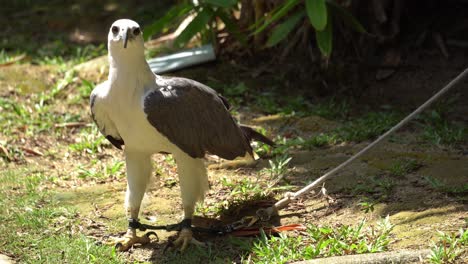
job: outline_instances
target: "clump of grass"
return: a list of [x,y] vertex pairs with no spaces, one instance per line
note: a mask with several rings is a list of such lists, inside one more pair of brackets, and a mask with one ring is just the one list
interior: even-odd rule
[[374,138],[381,135],[388,130],[400,120],[400,115],[394,112],[371,112],[367,114],[354,120],[349,121],[343,126],[335,131],[339,139],[343,141],[350,141],[359,142]]
[[314,104],[311,109],[311,113],[331,120],[342,120],[344,119],[349,115],[350,111],[350,104],[348,100],[343,100],[339,101],[335,98],[331,98],[331,99],[320,103]]
[[429,183],[431,187],[439,191],[451,194],[457,195],[461,194],[468,193],[468,183],[462,184],[464,185],[454,186],[450,186],[438,179],[433,177],[428,176],[423,178]]
[[336,133],[327,133],[329,134],[323,133],[321,133],[317,135],[310,138],[306,140],[305,141],[303,145],[304,146],[309,149],[312,147],[321,147],[334,145],[341,141]]
[[437,263],[435,264],[444,263],[459,263],[458,260],[463,256],[467,257],[468,253],[468,230],[461,229],[456,233],[450,233],[438,232],[438,241],[433,243],[433,244],[429,258],[430,263]]
[[75,152],[82,153],[87,155],[90,154],[94,154],[98,153],[102,151],[102,143],[106,142],[104,137],[98,131],[96,126],[92,126],[94,127],[82,129],[80,133],[76,143],[69,145],[69,149]]
[[384,175],[377,176],[360,176],[358,179],[356,184],[352,187],[351,192],[354,194],[379,194],[379,199],[385,199],[389,197],[392,193],[393,188],[396,186],[395,180]]
[[404,160],[399,160],[393,163],[389,169],[390,174],[394,176],[401,177],[402,177],[420,168],[422,166],[421,165],[417,160],[413,159],[402,159]]
[[11,53],[6,52],[4,49],[1,49],[0,52],[0,64],[10,63],[15,60],[15,57],[21,56],[20,53],[17,52]]
[[269,167],[264,169],[256,178],[250,177],[244,177],[239,180],[230,179],[226,177],[221,178],[220,182],[223,188],[217,193],[224,193],[227,197],[224,199],[217,198],[217,202],[213,204],[204,203],[206,205],[197,207],[197,211],[204,215],[216,215],[224,213],[225,214],[237,209],[240,206],[260,200],[271,199],[275,192],[280,191],[288,190],[292,188],[289,184],[281,185],[277,184],[284,179],[289,171],[289,167],[288,165],[292,158],[286,155],[283,155],[269,161]]
[[270,189],[283,179],[284,179],[284,177],[288,171],[288,165],[292,158],[286,155],[281,156],[274,158],[276,159],[270,160],[269,161],[269,165],[270,167],[264,170],[269,174],[269,177],[267,189]]
[[124,177],[124,173],[123,169],[125,164],[123,161],[116,161],[113,163],[109,164],[102,162],[98,163],[95,159],[92,163],[90,170],[81,166],[78,168],[79,172],[79,178],[86,179],[104,179],[113,177],[114,178],[120,178]]
[[422,116],[421,119],[423,123],[422,125],[423,131],[422,135],[423,139],[428,141],[436,145],[454,145],[462,143],[466,141],[468,136],[468,129],[464,125],[451,122],[445,117],[443,113],[437,110],[433,110],[428,114]]
[[359,204],[361,208],[361,212],[362,211],[365,213],[372,213],[375,209],[375,205],[376,205],[375,201],[370,201],[366,200],[359,203]]
[[385,251],[391,240],[390,236],[393,226],[387,217],[374,226],[366,226],[366,221],[364,220],[357,226],[344,225],[337,227],[310,225],[305,234],[298,236],[288,236],[282,233],[278,236],[273,236],[269,237],[264,233],[262,233],[260,239],[253,244],[252,253],[252,261],[256,263],[284,263],[301,260],[307,260],[319,257],[338,256],[342,255],[355,254],[372,253]]

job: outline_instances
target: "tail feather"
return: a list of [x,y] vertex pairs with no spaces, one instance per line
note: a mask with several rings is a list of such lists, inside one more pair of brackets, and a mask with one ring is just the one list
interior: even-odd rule
[[265,136],[260,133],[256,131],[250,127],[242,125],[240,125],[240,127],[246,137],[249,141],[254,140],[265,143],[266,144],[271,146],[275,146],[275,143],[271,140]]

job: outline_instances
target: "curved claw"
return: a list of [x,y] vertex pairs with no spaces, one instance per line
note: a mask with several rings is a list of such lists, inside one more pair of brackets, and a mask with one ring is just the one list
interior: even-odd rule
[[197,240],[192,236],[192,230],[189,228],[183,228],[179,233],[179,235],[177,239],[173,242],[172,241],[168,241],[168,243],[165,247],[163,251],[165,253],[168,249],[175,248],[179,248],[180,252],[181,252],[185,251],[190,244],[193,244],[197,246],[206,247],[208,243],[204,243]]
[[159,241],[159,238],[156,232],[150,231],[151,232],[147,232],[144,236],[145,236],[150,239],[152,238],[149,236],[154,236],[156,239],[156,241]]
[[117,242],[114,246],[115,249],[119,251],[123,251],[122,248],[123,248],[123,244],[121,242]]
[[159,241],[158,235],[154,232],[149,232],[146,234],[142,236],[138,236],[133,232],[129,232],[131,233],[127,233],[124,237],[116,238],[114,237],[109,240],[112,240],[106,243],[107,244],[114,245],[115,248],[119,251],[125,251],[134,246],[132,245],[139,244],[144,245],[149,243],[152,241],[150,236],[154,235]]

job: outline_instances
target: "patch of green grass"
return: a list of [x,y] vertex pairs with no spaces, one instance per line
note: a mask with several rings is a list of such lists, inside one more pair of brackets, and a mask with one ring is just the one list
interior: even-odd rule
[[91,128],[86,128],[82,129],[79,135],[76,139],[77,143],[69,145],[69,149],[75,152],[88,155],[91,154],[96,154],[102,151],[102,146],[108,143],[102,135],[101,135],[96,126],[92,126]]
[[122,257],[111,247],[98,246],[94,241],[80,234],[80,221],[74,208],[62,206],[52,199],[52,195],[41,186],[50,179],[41,172],[26,170],[7,170],[0,173],[0,222],[0,245],[2,252],[12,256],[20,263],[124,263]]
[[362,211],[365,213],[370,213],[374,211],[375,209],[375,205],[376,205],[375,201],[368,201],[366,200],[359,203],[359,204],[361,208],[361,212]]
[[400,115],[393,112],[370,112],[363,116],[353,120],[346,122],[342,127],[338,128],[335,132],[340,140],[345,141],[350,141],[359,142],[375,138],[381,135],[388,130],[397,123],[400,119]]
[[380,199],[385,199],[389,197],[392,193],[393,188],[396,186],[395,180],[384,175],[377,176],[362,176],[358,177],[356,184],[349,190],[355,195],[360,194],[378,194]]
[[440,108],[434,110],[427,114],[421,116],[420,121],[421,119],[423,131],[422,134],[423,139],[428,141],[436,145],[450,145],[448,146],[459,144],[466,142],[468,135],[468,128],[464,125],[449,121],[446,115],[451,111],[444,108]]
[[0,64],[3,64],[11,62],[15,57],[20,56],[20,53],[16,52],[13,53],[9,53],[2,49],[1,51],[0,49]]
[[338,101],[335,97],[330,99],[313,105],[311,109],[311,113],[331,120],[343,120],[347,118],[350,113],[350,104],[348,100],[342,100]]
[[422,128],[422,139],[437,145],[446,145],[450,146],[466,142],[468,135],[468,130],[467,126],[461,123],[457,123],[450,121],[449,116],[452,111],[453,113],[453,106],[458,99],[457,97],[451,97],[446,100],[441,102],[435,106],[433,110],[427,113],[421,115],[418,119]]
[[97,45],[89,44],[84,46],[80,45],[71,45],[63,42],[57,39],[56,41],[49,43],[37,50],[38,58],[34,61],[40,64],[55,65],[73,65],[85,62],[93,58],[101,56],[106,54],[106,49],[104,44]]
[[269,165],[270,167],[265,169],[265,170],[269,176],[268,184],[268,188],[266,189],[270,189],[274,186],[280,181],[282,180],[288,171],[288,165],[292,158],[286,155],[282,155],[284,156],[279,156],[272,160],[269,160]]
[[331,146],[336,144],[341,141],[340,140],[337,134],[333,133],[321,133],[319,134],[311,137],[304,141],[303,146],[307,148],[307,149],[311,149],[313,147],[318,147]]
[[301,260],[307,260],[320,257],[336,256],[354,254],[372,253],[385,251],[391,240],[390,236],[393,226],[387,217],[374,226],[366,226],[366,222],[364,219],[358,226],[352,226],[344,225],[337,227],[310,225],[304,235],[294,236],[288,236],[282,233],[278,236],[273,236],[269,237],[264,233],[262,233],[260,239],[254,243],[252,250],[252,256],[251,260],[255,263],[284,263]]
[[383,134],[400,120],[400,115],[394,112],[371,112],[358,118],[347,121],[340,127],[328,133],[322,133],[306,138],[297,137],[289,138],[279,136],[275,139],[276,145],[273,149],[264,146],[259,149],[261,155],[271,154],[272,156],[283,155],[295,149],[311,149],[314,147],[319,147],[332,146],[343,142],[347,142],[351,141],[355,142],[359,142],[375,138]]
[[289,170],[288,164],[291,160],[291,157],[284,155],[269,161],[269,168],[266,168],[259,173],[256,178],[248,177],[244,177],[238,180],[225,177],[221,178],[220,183],[223,187],[217,194],[225,194],[225,198],[217,198],[217,202],[210,204],[206,202],[202,205],[197,206],[196,211],[202,215],[209,216],[223,214],[228,214],[239,207],[259,200],[270,199],[278,191],[290,190],[293,187],[288,184],[282,185],[277,185],[281,181],[286,179],[284,177]]
[[261,112],[268,114],[274,114],[282,112],[281,110],[282,110],[280,105],[276,98],[274,93],[264,93],[254,98],[256,99],[255,100],[255,104]]
[[431,253],[429,257],[429,262],[438,264],[443,263],[459,263],[458,260],[463,256],[468,258],[468,229],[461,229],[456,233],[450,233],[438,232],[438,241],[433,243],[433,245],[431,249]]
[[79,169],[79,177],[83,179],[104,179],[113,177],[116,178],[122,178],[125,176],[124,171],[124,167],[125,163],[122,161],[115,161],[114,163],[108,164],[104,162],[96,160],[93,160],[91,164],[89,169],[79,165],[78,171]]
[[454,186],[450,186],[438,179],[433,177],[428,176],[423,178],[429,183],[431,187],[439,191],[447,193],[456,195],[460,195],[468,193],[468,183],[466,183],[462,185]]
[[401,177],[402,177],[420,168],[422,166],[421,165],[417,160],[413,159],[403,159],[395,162],[391,164],[391,166],[389,169],[390,174],[394,176]]
[[33,136],[43,132],[49,132],[53,129],[55,124],[74,122],[80,121],[82,117],[80,115],[67,112],[58,112],[53,103],[63,92],[66,87],[74,83],[75,71],[68,71],[51,90],[44,91],[39,93],[25,94],[18,97],[0,98],[0,109],[3,113],[0,116],[0,128],[3,134],[13,139],[26,136],[27,137]]

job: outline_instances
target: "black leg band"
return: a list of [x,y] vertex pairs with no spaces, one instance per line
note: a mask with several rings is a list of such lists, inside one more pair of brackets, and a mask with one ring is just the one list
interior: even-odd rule
[[141,226],[141,224],[138,219],[134,219],[130,218],[131,219],[128,219],[129,224],[128,227],[134,229],[139,229]]
[[192,225],[192,219],[185,219],[181,221],[180,225],[181,229],[186,228],[191,229]]

